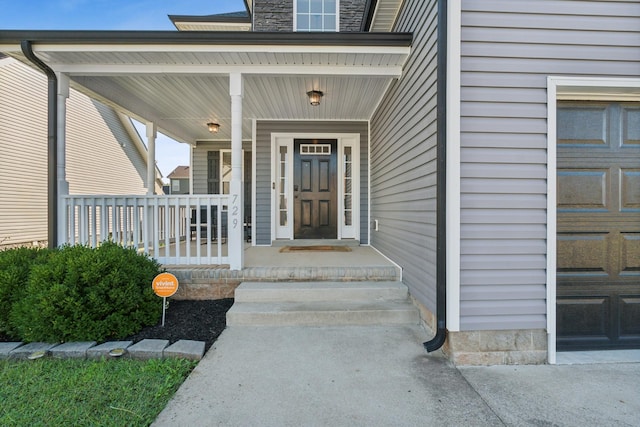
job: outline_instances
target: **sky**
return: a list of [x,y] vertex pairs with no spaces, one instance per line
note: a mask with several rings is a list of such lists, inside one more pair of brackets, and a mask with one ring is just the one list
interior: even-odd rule
[[[0,29],[5,30],[177,30],[167,15],[205,15],[239,11],[245,8],[243,0],[64,0],[0,0]],[[159,133],[156,143],[156,155],[157,165],[164,177],[171,173],[178,165],[189,165],[189,146],[175,141]],[[141,134],[145,136],[144,129]]]

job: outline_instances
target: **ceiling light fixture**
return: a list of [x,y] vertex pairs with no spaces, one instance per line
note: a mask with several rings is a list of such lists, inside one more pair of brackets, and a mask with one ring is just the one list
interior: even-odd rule
[[320,103],[321,99],[324,95],[322,91],[312,90],[306,93],[309,99],[310,104],[313,106],[318,106]]
[[207,125],[209,132],[213,133],[217,133],[219,130],[220,126],[218,123],[208,122]]

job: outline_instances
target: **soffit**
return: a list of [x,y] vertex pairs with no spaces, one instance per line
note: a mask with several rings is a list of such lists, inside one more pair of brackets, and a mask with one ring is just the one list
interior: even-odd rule
[[[244,88],[243,113],[243,138],[251,138],[252,119],[287,120],[369,120],[393,78],[399,77],[410,49],[407,44],[400,46],[319,44],[275,45],[174,44],[92,43],[77,44],[40,41],[34,45],[35,54],[55,71],[68,74],[75,88],[143,122],[151,121],[156,123],[160,131],[183,142],[194,143],[199,140],[229,139],[231,124],[229,82],[229,73],[242,73]],[[326,94],[318,107],[310,106],[305,92],[313,89],[322,91]],[[8,50],[0,44],[0,49],[33,66],[15,46]],[[212,136],[206,128],[207,121],[215,121],[221,124],[220,132]]]
[[392,31],[397,17],[403,2],[403,0],[377,0],[376,8],[374,14],[370,28],[370,32],[388,32]]

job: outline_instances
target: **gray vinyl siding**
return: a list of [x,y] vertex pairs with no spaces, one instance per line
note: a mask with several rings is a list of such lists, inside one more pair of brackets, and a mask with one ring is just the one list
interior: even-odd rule
[[461,116],[461,274],[460,305],[462,330],[531,328],[546,328],[546,191],[547,131],[546,80],[549,75],[604,77],[638,77],[640,73],[640,1],[610,1],[490,0],[484,1],[462,0]]
[[256,245],[270,245],[272,241],[271,230],[271,133],[360,133],[360,244],[368,244],[368,238],[368,143],[369,139],[368,122],[356,121],[296,121],[292,122],[272,121],[258,121],[256,135],[256,196],[255,213]]
[[[10,58],[0,59],[0,160],[0,181],[3,185],[0,194],[0,243],[5,239],[4,244],[15,244],[47,240],[47,80],[42,74]],[[102,104],[93,101],[72,89],[67,104],[67,177],[71,194],[145,194],[145,160],[138,150],[115,112]]]
[[393,31],[411,31],[414,38],[410,55],[404,68],[403,76],[392,84],[371,121],[371,220],[378,220],[379,231],[371,231],[372,245],[400,265],[403,269],[403,279],[413,296],[435,313],[436,262],[436,130],[437,12],[436,1],[412,0],[406,2]]

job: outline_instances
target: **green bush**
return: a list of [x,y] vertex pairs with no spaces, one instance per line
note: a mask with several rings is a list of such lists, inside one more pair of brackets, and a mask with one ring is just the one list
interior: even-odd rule
[[46,262],[50,251],[44,249],[23,247],[19,248],[0,251],[0,332],[12,338],[19,338],[18,333],[9,321],[9,313],[14,303],[24,297],[29,276],[30,271],[33,266]]
[[40,341],[55,342],[120,339],[137,332],[144,326],[157,323],[161,314],[162,302],[155,296],[151,287],[152,280],[160,271],[160,266],[156,261],[138,253],[134,249],[124,248],[111,242],[106,242],[94,249],[83,246],[68,246],[51,252],[44,263],[33,263],[23,296],[14,302],[9,314],[9,321],[20,338],[26,341]]

